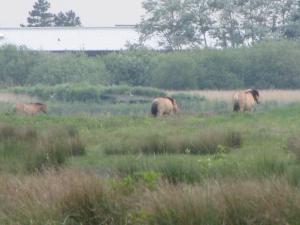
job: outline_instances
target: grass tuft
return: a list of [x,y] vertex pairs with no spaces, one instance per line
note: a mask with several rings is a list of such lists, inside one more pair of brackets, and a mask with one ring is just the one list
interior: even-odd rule
[[126,137],[124,140],[111,142],[104,146],[104,152],[107,154],[136,154],[140,153],[147,154],[215,154],[219,152],[220,148],[229,150],[231,148],[238,148],[242,146],[242,137],[240,132],[236,131],[228,131],[224,132],[212,130],[207,131],[196,134],[191,134],[187,133],[183,134],[166,135],[158,134],[146,134],[145,136],[130,138]]

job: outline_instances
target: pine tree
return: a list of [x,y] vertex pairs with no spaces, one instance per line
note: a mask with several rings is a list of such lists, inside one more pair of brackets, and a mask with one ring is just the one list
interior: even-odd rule
[[64,12],[66,13],[60,12],[56,15],[55,14],[54,21],[54,26],[80,26],[81,24],[80,18],[76,15],[74,11],[70,10],[71,11]]
[[50,7],[50,3],[46,0],[38,0],[33,6],[33,10],[29,12],[29,16],[30,15],[27,19],[28,25],[26,26],[31,27],[43,27],[52,26],[53,22],[53,17],[55,16],[49,12],[48,11]]

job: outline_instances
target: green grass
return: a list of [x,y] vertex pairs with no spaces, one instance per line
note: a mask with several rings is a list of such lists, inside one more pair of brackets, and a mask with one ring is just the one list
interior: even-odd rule
[[[60,116],[54,113],[49,115],[23,116],[12,114],[0,114],[0,119],[4,125],[0,129],[0,196],[6,196],[0,210],[0,224],[99,224],[107,222],[109,224],[210,224],[299,224],[300,185],[299,138],[300,131],[299,104],[257,109],[254,113],[217,112],[208,115],[201,113],[182,113],[176,116],[157,118],[140,114],[115,115],[65,114]],[[67,145],[80,157],[64,157],[63,170],[57,168],[55,159],[51,168],[56,168],[56,172],[44,170],[33,176],[28,174],[33,170],[28,170],[25,174],[18,171],[26,170],[26,165],[36,165],[26,157],[32,152],[43,153],[48,149],[56,149],[56,161]],[[85,146],[85,155],[80,150],[82,145]],[[84,144],[77,142],[77,136]]]
[[79,136],[77,130],[71,127],[53,127],[45,129],[38,129],[28,125],[16,126],[5,124],[0,124],[0,173],[4,173],[22,174],[38,172],[51,168],[57,168],[63,165],[68,157],[79,155],[83,155],[85,152],[85,147]]
[[[101,174],[117,175],[126,176],[141,171],[153,170],[161,174],[169,180],[174,181],[196,182],[202,181],[206,178],[231,177],[244,178],[262,178],[276,176],[284,176],[295,163],[294,153],[287,153],[288,140],[291,136],[299,131],[299,122],[297,112],[300,106],[293,106],[283,109],[278,109],[265,112],[238,114],[233,113],[216,115],[211,117],[200,116],[183,116],[157,119],[145,117],[133,117],[129,116],[101,118],[91,126],[82,127],[83,132],[88,138],[90,145],[87,156],[74,159],[69,163],[71,167],[94,170]],[[196,134],[224,133],[232,131],[237,131],[241,135],[243,142],[238,148],[229,148],[225,145],[217,142],[217,150],[205,156],[194,156],[190,150],[183,147],[179,150],[171,143],[179,144],[182,140],[189,139]],[[166,138],[171,144],[171,152],[154,152],[158,145],[151,147],[153,139]],[[111,150],[124,155],[107,155]],[[142,152],[146,145],[149,152]],[[149,145],[146,143],[150,137]],[[163,150],[169,149],[164,146]]]

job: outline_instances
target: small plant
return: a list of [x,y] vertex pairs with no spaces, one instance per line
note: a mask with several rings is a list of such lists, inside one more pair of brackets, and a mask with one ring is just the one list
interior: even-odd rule
[[138,172],[134,174],[133,175],[137,181],[142,181],[145,185],[145,186],[153,188],[158,182],[161,177],[161,174],[157,172],[153,171],[148,171]]
[[237,148],[241,147],[242,145],[242,137],[240,132],[236,131],[229,131],[228,133],[227,131],[226,138],[226,142],[225,144],[230,147]]

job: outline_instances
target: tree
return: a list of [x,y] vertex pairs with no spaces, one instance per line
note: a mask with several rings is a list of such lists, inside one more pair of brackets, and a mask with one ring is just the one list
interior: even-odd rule
[[272,8],[270,4],[271,0],[239,0],[237,9],[241,19],[241,28],[244,32],[244,42],[252,44],[256,42],[261,41],[268,36],[271,31],[270,25],[276,27],[276,24],[268,24],[271,17],[272,12]]
[[203,46],[208,47],[213,43],[222,48],[250,45],[266,40],[277,40],[284,37],[292,38],[296,38],[300,37],[300,0],[144,0],[143,5],[146,13],[138,27],[141,34],[141,40],[155,37],[159,39],[160,45],[172,50],[178,50],[198,46]]
[[139,24],[138,28],[141,34],[141,39],[149,39],[153,36],[159,37],[160,41],[160,45],[168,49],[173,50],[181,50],[185,46],[189,45],[194,35],[193,33],[193,29],[190,27],[189,18],[185,17],[186,14],[184,12],[185,8],[184,4],[184,0],[145,0],[143,3],[143,7],[146,11],[146,15],[142,19],[141,23]]
[[217,39],[217,45],[218,45],[224,48],[231,47],[236,47],[242,45],[244,42],[244,36],[243,31],[241,28],[241,20],[240,15],[237,10],[236,0],[220,0],[215,2],[213,6],[217,12],[217,22],[215,27],[212,32],[211,31],[213,37]]
[[296,39],[300,37],[300,0],[297,2],[297,6],[294,11],[291,15],[289,19],[290,20],[287,26],[285,27],[284,34],[288,39]]
[[53,14],[52,14],[49,12],[48,11],[50,7],[50,3],[46,0],[38,0],[33,6],[33,10],[29,12],[29,16],[30,15],[27,19],[28,25],[26,26],[31,27],[43,27],[52,26],[53,22]]
[[212,6],[212,0],[186,0],[186,16],[189,16],[191,20],[189,21],[193,24],[190,25],[194,28],[194,41],[200,45],[204,42],[204,46],[208,48],[208,34],[212,29],[212,27],[215,22],[213,18],[213,14],[214,10]]
[[76,15],[74,11],[71,10],[64,13],[63,12],[59,12],[58,14],[54,16],[54,26],[80,26],[81,24],[80,18],[77,16]]
[[[78,17],[74,11],[70,10],[64,13],[65,12],[60,12],[56,15],[49,12],[48,11],[50,7],[50,3],[46,0],[37,0],[37,2],[35,2],[33,6],[33,10],[29,12],[29,16],[27,19],[28,25],[26,26],[31,27],[40,27],[61,26],[80,26],[81,24],[80,18]],[[21,27],[24,27],[26,25],[21,24]]]

